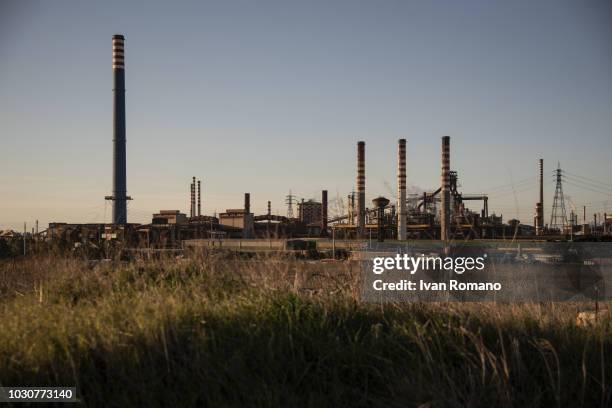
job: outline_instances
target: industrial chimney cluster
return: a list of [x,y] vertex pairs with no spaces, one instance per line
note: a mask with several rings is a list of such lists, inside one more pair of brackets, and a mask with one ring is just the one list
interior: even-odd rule
[[[251,238],[261,235],[261,224],[265,223],[265,230],[268,237],[274,229],[275,236],[312,236],[327,237],[331,227],[334,233],[346,238],[366,238],[375,232],[380,240],[387,236],[402,240],[413,238],[439,239],[447,243],[452,237],[479,238],[505,237],[507,229],[501,216],[488,215],[488,196],[484,194],[464,194],[458,191],[458,174],[450,168],[450,136],[444,136],[441,140],[441,168],[439,188],[431,192],[422,192],[422,196],[407,193],[406,154],[406,139],[399,139],[397,146],[397,202],[391,203],[383,196],[373,200],[374,208],[366,207],[366,180],[365,141],[357,142],[356,190],[349,195],[348,208],[330,218],[328,214],[328,190],[322,190],[321,202],[311,199],[298,202],[299,216],[294,218],[292,206],[296,198],[289,193],[287,216],[272,215],[270,201],[265,215],[256,215],[251,212],[250,193],[245,193],[243,208],[229,209],[218,215],[202,216],[202,180],[191,177],[189,218],[178,210],[162,210],[153,217],[156,228],[166,225],[189,225],[195,227],[195,236],[200,237],[209,232],[209,236],[223,236],[227,233],[234,237]],[[113,180],[112,195],[105,198],[112,201],[112,223],[122,229],[128,224],[127,201],[132,199],[127,195],[126,166],[125,54],[125,39],[123,35],[117,34],[112,36],[113,108]],[[539,159],[539,200],[536,205],[532,235],[545,235],[550,231],[544,224],[543,159]],[[464,207],[467,200],[482,200],[483,208],[479,214]],[[520,225],[519,220],[510,220],[510,226]],[[107,233],[108,227],[104,226],[105,236],[117,236]],[[604,231],[609,224],[604,221]],[[150,239],[148,230],[145,235]]]
[[[452,192],[450,164],[450,136],[443,136],[442,141],[441,164],[441,182],[440,239],[447,242],[450,238],[451,222],[451,196]],[[397,179],[398,187],[398,196],[396,217],[397,233],[397,239],[402,240],[407,239],[407,217],[406,170],[406,139],[398,139]],[[357,145],[357,197],[358,203],[357,232],[359,237],[364,238],[364,230],[366,226],[365,189],[365,142],[359,141]],[[383,197],[379,197],[374,200],[379,237],[383,232],[382,228],[384,209],[390,203]],[[425,207],[428,194],[424,194],[423,204]],[[349,218],[352,216],[349,210]]]
[[196,177],[194,176],[190,185],[190,217],[192,218],[201,216],[201,180],[196,180]]

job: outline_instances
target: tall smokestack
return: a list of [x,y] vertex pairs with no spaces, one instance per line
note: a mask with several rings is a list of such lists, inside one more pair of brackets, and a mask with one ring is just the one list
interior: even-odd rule
[[198,180],[197,183],[197,216],[201,216],[201,180]]
[[114,103],[113,112],[113,193],[112,197],[113,205],[113,223],[122,225],[127,223],[127,211],[126,160],[126,129],[125,106],[125,76],[124,53],[124,35],[115,34],[112,38],[112,64],[114,81],[113,88]]
[[544,231],[544,205],[543,201],[544,197],[543,186],[544,183],[543,178],[543,159],[539,159],[539,201],[538,212],[537,216],[538,222],[536,226],[536,235],[542,235]]
[[450,237],[450,137],[445,135],[442,139],[442,149],[441,172],[441,215],[440,224],[441,226],[440,239],[446,242]]
[[399,240],[406,240],[406,139],[399,139],[398,144],[398,202],[397,206],[398,210],[397,217],[397,236]]
[[365,236],[365,215],[366,211],[365,206],[365,141],[358,141],[357,162],[357,173],[358,213],[357,226],[358,234],[361,238]]
[[192,190],[191,199],[192,217],[195,217],[196,215],[196,178],[194,175],[192,178]]
[[327,236],[327,231],[328,223],[327,225],[328,215],[328,191],[326,190],[322,190],[322,201],[321,222],[321,236]]
[[193,205],[194,187],[193,183],[191,183],[190,186],[190,211],[189,216],[192,217],[193,217],[194,209]]

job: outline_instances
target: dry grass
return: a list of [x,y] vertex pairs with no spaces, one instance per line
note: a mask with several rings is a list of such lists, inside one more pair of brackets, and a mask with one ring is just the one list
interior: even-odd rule
[[211,254],[190,259],[95,264],[73,259],[46,257],[0,263],[0,382],[4,385],[76,385],[83,403],[92,406],[281,406],[523,406],[609,406],[612,389],[612,338],[608,317],[586,326],[576,325],[577,305],[563,304],[549,305],[443,304],[365,305],[356,298],[358,269],[349,263],[327,264],[274,258],[238,260]]

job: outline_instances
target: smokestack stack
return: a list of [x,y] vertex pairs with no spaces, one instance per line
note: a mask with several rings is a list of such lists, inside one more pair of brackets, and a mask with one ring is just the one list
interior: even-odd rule
[[194,187],[193,183],[190,183],[190,205],[189,216],[192,217],[193,217],[193,211],[194,211],[193,207],[193,203]]
[[112,50],[113,88],[113,194],[110,198],[113,202],[113,208],[112,213],[113,223],[123,225],[127,223],[127,201],[126,170],[126,129],[125,106],[125,76],[124,53],[124,35],[115,34],[112,38]]
[[196,180],[195,176],[193,177],[192,178],[192,184],[191,203],[191,211],[192,215],[190,216],[195,217],[196,215]]
[[327,231],[328,223],[327,225],[328,215],[328,191],[326,190],[322,190],[322,200],[321,223],[321,236],[325,237],[326,235],[327,237]]
[[358,141],[357,162],[357,172],[358,214],[357,224],[358,236],[362,239],[365,235],[365,215],[366,211],[365,206],[365,141]]
[[244,196],[244,210],[246,214],[249,214],[250,212],[250,193],[245,193]]
[[398,226],[397,236],[398,240],[406,240],[406,139],[399,139],[398,144],[398,202],[397,206],[398,210],[397,217],[397,228]]
[[543,226],[544,216],[544,205],[543,201],[544,197],[543,188],[543,159],[539,159],[539,198],[537,218],[536,235],[543,235],[544,230]]
[[245,213],[243,219],[243,238],[252,238],[253,234],[253,218],[251,217],[250,198],[250,193],[244,193],[244,211]]
[[198,217],[201,216],[201,180],[198,180],[197,183],[197,215]]
[[441,226],[440,239],[445,242],[449,240],[450,236],[450,137],[445,135],[442,139],[442,150],[441,173],[441,215],[440,224]]

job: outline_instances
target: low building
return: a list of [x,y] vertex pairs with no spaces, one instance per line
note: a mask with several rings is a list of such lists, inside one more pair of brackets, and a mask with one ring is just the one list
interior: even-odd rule
[[243,229],[245,238],[253,237],[252,236],[254,229],[254,218],[253,213],[248,213],[243,209],[227,209],[226,212],[219,214],[219,224],[231,227]]
[[182,213],[178,210],[160,210],[160,212],[156,214],[153,214],[152,219],[152,223],[157,225],[162,224],[182,224],[187,223],[187,215]]

